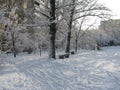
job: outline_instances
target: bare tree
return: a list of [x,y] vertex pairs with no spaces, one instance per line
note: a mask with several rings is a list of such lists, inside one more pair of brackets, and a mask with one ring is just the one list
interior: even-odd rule
[[49,18],[50,23],[49,27],[50,29],[49,33],[50,37],[50,43],[49,54],[49,58],[54,58],[55,59],[56,58],[55,53],[55,37],[57,29],[56,26],[56,21],[55,23],[56,18],[55,14],[56,8],[55,6],[56,0],[50,0],[50,20]]
[[109,16],[110,14],[107,13],[107,11],[111,11],[109,9],[104,6],[97,3],[97,0],[80,0],[82,1],[76,0],[72,0],[72,3],[68,5],[71,7],[72,7],[70,11],[69,10],[70,14],[70,15],[68,23],[68,30],[67,43],[65,52],[69,53],[70,49],[70,43],[71,37],[71,33],[73,22],[84,17],[94,17],[105,18]]
[[68,24],[68,29],[67,40],[67,44],[65,52],[68,53],[70,52],[70,46],[71,36],[71,32],[73,19],[75,8],[75,0],[72,0],[72,6],[70,12],[70,18]]
[[[87,31],[94,26],[94,24],[96,24],[96,22],[97,20],[95,20],[94,22],[88,25],[85,25],[88,21],[89,18],[86,17],[81,18],[81,20],[78,21],[76,21],[76,23],[75,23],[76,25],[74,26],[75,27],[74,33],[75,33],[75,36],[74,36],[75,37],[75,52],[77,52],[78,49],[78,41],[81,39],[81,37],[83,37],[86,34],[86,31]],[[85,27],[84,26],[85,26]],[[83,27],[84,27],[84,28]]]
[[[44,15],[44,22],[43,20],[44,25],[48,26],[49,28],[49,56],[50,60],[51,58],[55,59],[56,57],[55,53],[56,49],[55,51],[55,45],[56,33],[57,29],[56,24],[56,0],[52,0],[46,1],[48,0],[44,0],[40,2],[35,2],[36,5],[39,6],[40,9],[38,10],[36,10],[36,12],[42,15],[43,17]],[[50,13],[47,13],[48,12]]]

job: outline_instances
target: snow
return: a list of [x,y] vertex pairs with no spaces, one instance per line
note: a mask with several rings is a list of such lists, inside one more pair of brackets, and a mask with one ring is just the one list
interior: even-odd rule
[[80,50],[77,54],[73,55],[71,55],[69,59],[63,59],[51,60],[47,59],[47,55],[45,54],[41,57],[37,54],[31,54],[29,55],[25,54],[21,54],[17,56],[18,57],[14,59],[12,55],[1,55],[0,60],[1,58],[2,62],[0,66],[0,90],[120,90],[120,46],[115,46],[117,47],[104,47],[103,50],[99,51]]

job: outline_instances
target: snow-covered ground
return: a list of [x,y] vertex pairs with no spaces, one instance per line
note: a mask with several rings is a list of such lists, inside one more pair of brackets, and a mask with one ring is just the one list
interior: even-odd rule
[[47,55],[43,55],[42,57],[39,57],[39,54],[31,55],[22,55],[16,56],[18,57],[14,59],[11,55],[5,56],[3,55],[2,54],[0,58],[2,62],[0,64],[0,90],[120,90],[120,47],[118,46],[116,47],[107,47],[100,51],[92,51],[82,50],[78,53],[74,55],[71,55],[69,59],[65,59],[63,60],[59,59],[55,60],[51,60],[47,59]]

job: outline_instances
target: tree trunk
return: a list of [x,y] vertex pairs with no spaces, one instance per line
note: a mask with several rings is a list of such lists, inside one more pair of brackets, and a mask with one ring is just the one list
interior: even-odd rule
[[16,54],[15,43],[14,33],[11,31],[12,43],[12,47],[13,45],[12,51],[15,58],[16,56]]
[[40,43],[38,47],[39,49],[40,53],[40,57],[42,53],[42,45]]
[[73,2],[71,10],[69,11],[71,11],[70,14],[70,19],[68,25],[68,29],[67,42],[66,48],[65,52],[68,53],[70,52],[70,48],[71,38],[71,32],[73,19],[75,7],[75,0],[72,0],[72,4]]
[[15,47],[15,43],[16,42],[12,41],[13,47],[13,52],[15,58],[16,56],[16,52]]
[[71,36],[71,31],[69,31],[67,37],[67,42],[66,51],[64,52],[69,53],[70,52],[70,48]]
[[49,18],[50,22],[50,26],[49,24],[50,31],[49,32],[50,38],[49,51],[49,56],[50,60],[51,58],[55,59],[56,58],[55,51],[55,45],[56,31],[56,26],[55,19],[56,21],[55,13],[56,7],[55,9],[55,4],[56,0],[50,0],[50,20]]
[[78,40],[76,38],[75,43],[75,52],[77,52],[78,48]]
[[55,59],[56,58],[55,51],[55,34],[50,34],[50,41],[49,54],[49,58],[51,58]]

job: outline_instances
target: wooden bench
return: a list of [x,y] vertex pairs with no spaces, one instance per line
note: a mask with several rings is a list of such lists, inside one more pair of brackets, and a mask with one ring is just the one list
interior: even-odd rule
[[59,59],[64,59],[64,55],[59,55]]
[[66,54],[59,55],[59,59],[69,58],[69,54],[66,53]]
[[74,54],[76,53],[73,51],[70,52],[72,56]]
[[65,59],[66,58],[69,58],[69,54],[64,54]]

